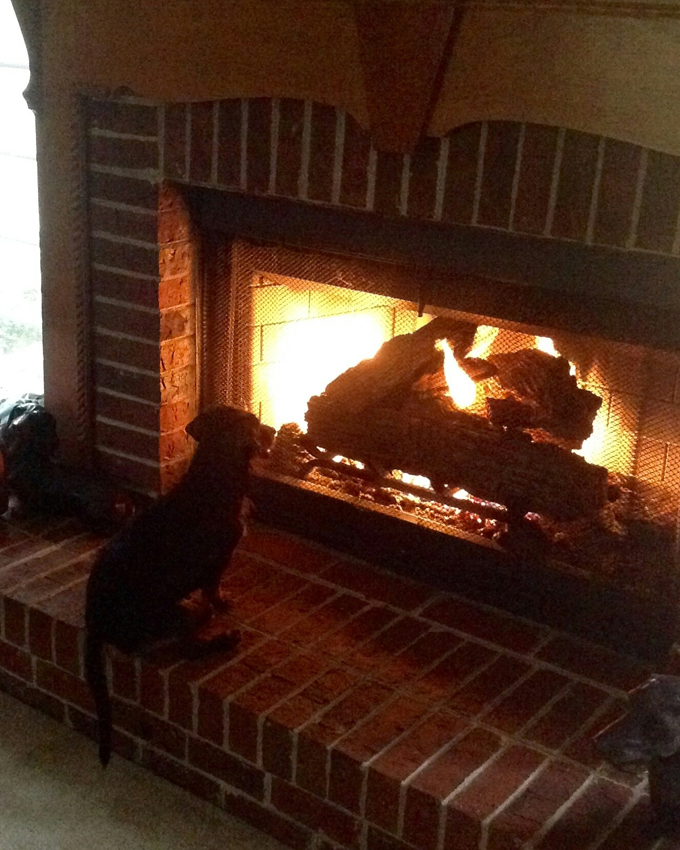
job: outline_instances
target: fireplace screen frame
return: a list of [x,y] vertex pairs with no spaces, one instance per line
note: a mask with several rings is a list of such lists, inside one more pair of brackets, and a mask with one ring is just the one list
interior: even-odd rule
[[[661,607],[606,586],[591,587],[578,576],[549,571],[539,557],[509,555],[491,542],[458,530],[454,536],[459,545],[456,554],[436,537],[446,537],[408,518],[395,520],[380,509],[365,511],[348,501],[314,492],[314,488],[272,481],[266,475],[256,475],[255,498],[260,513],[270,521],[364,557],[369,556],[391,568],[422,578],[422,563],[429,560],[428,579],[441,586],[577,632],[607,644],[645,656],[659,657],[667,651],[676,630],[678,588],[674,586]],[[436,299],[441,309],[453,310],[451,302],[445,303],[430,266],[327,252],[264,241],[226,238],[224,233],[204,233],[202,288],[200,300],[201,405],[224,402],[247,408],[247,381],[242,378],[250,358],[249,316],[236,306],[256,273],[289,277],[397,298],[425,309]],[[509,330],[545,335],[552,330],[550,326],[513,321],[493,316],[494,323]],[[490,320],[485,314],[456,311],[461,318],[482,322]],[[449,567],[452,562],[466,562],[465,576]],[[220,360],[211,355],[219,346],[229,354]],[[339,526],[346,530],[341,536],[336,532]]]

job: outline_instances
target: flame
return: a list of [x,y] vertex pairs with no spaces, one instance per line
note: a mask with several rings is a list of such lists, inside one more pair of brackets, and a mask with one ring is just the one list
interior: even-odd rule
[[296,422],[304,432],[307,427],[304,418],[309,398],[322,392],[333,379],[361,361],[373,357],[381,346],[390,336],[389,328],[376,312],[367,311],[291,322],[280,325],[271,356],[272,363],[267,364],[266,389],[270,412],[266,422],[278,429],[282,424]]
[[444,353],[444,372],[451,398],[459,408],[468,408],[474,403],[476,395],[476,384],[458,364],[447,341],[441,339],[436,342],[436,347]]
[[[554,357],[561,357],[560,353],[555,348],[553,340],[547,337],[543,337],[535,336],[536,346],[537,349]],[[576,374],[576,365],[570,361],[570,375],[575,376]]]
[[596,463],[601,462],[602,454],[605,447],[605,443],[607,431],[606,418],[606,412],[601,408],[593,424],[593,429],[591,435],[583,443],[581,449],[574,450],[574,453],[580,455],[589,463]]
[[536,344],[536,348],[541,351],[554,357],[559,357],[559,354],[555,348],[553,340],[548,337],[535,336]]
[[496,338],[499,332],[499,328],[491,326],[481,325],[477,329],[475,335],[472,348],[466,356],[472,358],[481,358],[485,357]]

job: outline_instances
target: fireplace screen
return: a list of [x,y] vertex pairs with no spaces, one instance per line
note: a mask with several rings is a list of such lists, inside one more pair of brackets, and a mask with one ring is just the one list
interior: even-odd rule
[[644,597],[663,595],[675,589],[678,498],[680,494],[680,402],[677,385],[679,359],[675,354],[456,312],[455,305],[419,307],[405,280],[409,271],[386,265],[380,274],[365,274],[351,260],[238,242],[218,249],[211,273],[221,279],[206,291],[222,293],[208,305],[210,341],[206,345],[206,385],[209,397],[251,410],[279,432],[270,457],[260,474],[425,525],[452,536],[464,536],[521,555],[547,557],[561,569],[617,582]]

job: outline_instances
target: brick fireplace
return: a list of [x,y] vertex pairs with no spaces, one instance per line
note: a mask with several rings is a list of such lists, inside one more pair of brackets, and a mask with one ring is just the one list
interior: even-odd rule
[[[662,52],[637,36],[646,19],[555,11],[464,9],[437,5],[282,2],[148,4],[123,0],[44,4],[15,0],[32,53],[32,102],[38,111],[47,404],[57,417],[66,457],[107,471],[146,497],[168,490],[185,469],[192,450],[183,428],[200,407],[217,400],[249,407],[274,425],[296,423],[300,413],[279,414],[271,375],[291,376],[280,340],[327,339],[348,317],[368,318],[379,346],[437,320],[491,328],[508,344],[487,357],[531,349],[547,338],[599,404],[598,421],[622,446],[593,462],[635,480],[676,530],[679,437],[677,303],[680,184],[674,81],[644,75]],[[671,848],[649,832],[646,781],[607,769],[591,748],[594,732],[621,713],[625,692],[650,673],[645,663],[564,633],[567,628],[677,670],[666,658],[675,630],[678,592],[674,546],[663,538],[662,570],[646,570],[659,539],[646,514],[632,518],[637,534],[652,536],[645,563],[596,555],[598,570],[583,568],[590,551],[558,566],[521,533],[511,548],[494,536],[500,505],[485,491],[451,523],[454,481],[429,482],[445,500],[433,523],[421,469],[409,469],[379,502],[374,479],[362,482],[356,461],[326,433],[325,460],[306,478],[284,452],[282,467],[259,467],[253,484],[260,519],[236,555],[227,585],[232,604],[224,625],[241,628],[243,640],[235,653],[190,662],[168,647],[140,658],[108,657],[116,727],[113,749],[302,850],[614,850]],[[30,521],[0,527],[0,686],[87,735],[93,735],[92,705],[82,679],[84,586],[101,540],[72,521]],[[630,532],[615,511],[621,480],[606,480],[611,533]],[[623,74],[620,44],[636,44],[644,56],[628,54]],[[410,487],[426,507],[405,511]],[[592,43],[601,63],[572,48]],[[437,368],[418,377],[437,382]]]
[[[613,499],[609,545],[587,531],[558,569],[549,566],[566,555],[502,545],[491,507],[470,509],[443,534],[426,512],[403,501],[390,513],[383,496],[370,512],[352,480],[334,489],[269,475],[259,478],[255,493],[262,517],[418,578],[642,654],[663,654],[674,634],[678,593],[674,543],[680,434],[676,428],[678,363],[672,288],[677,266],[675,213],[680,187],[668,179],[680,170],[674,158],[605,138],[537,125],[492,122],[469,125],[441,139],[425,138],[412,155],[378,153],[364,130],[343,110],[290,99],[252,99],[165,106],[125,97],[86,103],[92,336],[81,348],[93,382],[82,411],[98,465],[147,495],[164,492],[183,474],[192,449],[183,427],[201,406],[218,400],[250,408],[277,428],[289,420],[273,411],[271,392],[285,383],[277,348],[286,318],[291,341],[307,330],[326,337],[344,314],[376,319],[380,340],[413,331],[422,318],[441,313],[477,323],[494,323],[509,351],[559,336],[582,386],[596,391],[598,449],[586,459],[609,470],[609,493],[628,475],[647,493],[620,528],[622,500]],[[635,546],[628,530],[639,525],[640,511],[657,512],[664,530],[632,557],[614,551]],[[339,367],[305,395],[296,416],[303,426],[305,403],[346,367]],[[556,485],[555,519],[561,520],[559,474],[542,476],[539,490]],[[557,541],[572,533],[559,525],[549,531]],[[337,436],[331,454],[345,455]],[[303,359],[291,368],[308,371]]]

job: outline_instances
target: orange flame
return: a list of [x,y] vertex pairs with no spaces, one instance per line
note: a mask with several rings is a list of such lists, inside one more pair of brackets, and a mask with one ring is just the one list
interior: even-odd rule
[[[555,348],[552,338],[536,336],[536,347],[537,349],[554,357],[558,357],[562,356]],[[570,362],[570,374],[574,377],[576,374],[576,368],[575,364]]]
[[476,384],[458,364],[447,341],[440,338],[436,343],[437,348],[444,353],[444,373],[451,398],[459,408],[468,408],[475,402],[476,394]]
[[499,328],[491,326],[481,325],[477,329],[475,335],[472,348],[466,356],[472,358],[483,358],[488,352],[496,338],[499,332]]

